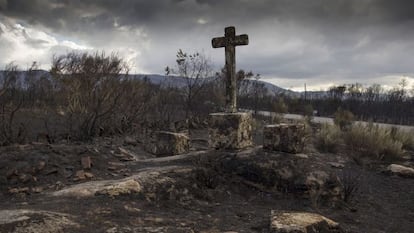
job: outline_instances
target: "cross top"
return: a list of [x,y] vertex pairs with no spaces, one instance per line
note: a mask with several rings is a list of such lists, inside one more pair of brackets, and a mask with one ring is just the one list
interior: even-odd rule
[[212,41],[212,47],[215,48],[225,47],[226,77],[226,112],[233,113],[237,111],[237,93],[235,71],[236,73],[235,60],[235,46],[248,45],[248,35],[244,34],[236,36],[235,27],[231,26],[225,28],[225,36],[221,37],[213,38]]

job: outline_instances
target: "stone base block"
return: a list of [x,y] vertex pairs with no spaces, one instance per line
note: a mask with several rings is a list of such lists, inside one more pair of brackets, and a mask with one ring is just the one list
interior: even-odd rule
[[189,137],[185,134],[181,133],[177,133],[165,131],[158,131],[154,132],[149,141],[145,143],[144,148],[147,152],[154,154],[158,156],[169,156],[186,153],[189,151],[190,146],[189,141]]
[[263,149],[267,150],[276,151],[280,151],[290,153],[301,153],[304,147],[305,133],[305,124],[276,124],[274,125],[265,125],[263,132]]
[[236,150],[245,148],[253,145],[252,138],[252,117],[251,113],[239,112],[235,113],[214,113],[210,114],[209,125],[209,143],[210,147],[217,149],[225,149]]

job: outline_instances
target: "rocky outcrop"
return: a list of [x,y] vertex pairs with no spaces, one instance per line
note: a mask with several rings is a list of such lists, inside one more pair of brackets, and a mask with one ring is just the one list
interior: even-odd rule
[[273,125],[265,125],[263,132],[263,149],[273,151],[278,151],[290,153],[300,153],[303,151],[305,139],[305,128],[304,124],[277,124]]
[[[139,173],[124,179],[114,180],[91,181],[71,186],[58,191],[51,192],[50,195],[57,197],[66,197],[85,198],[92,197],[96,195],[105,195],[115,197],[122,195],[135,194],[139,194],[148,199],[157,199],[158,194],[166,191],[169,195],[161,194],[165,196],[174,196],[173,192],[179,192],[183,190],[177,190],[177,181],[169,175],[180,175],[189,176],[192,170],[187,168],[183,168],[172,166],[171,167],[153,168],[150,170],[145,170]],[[189,179],[183,179],[183,182],[187,182]]]
[[33,210],[19,209],[14,209],[10,210],[0,210],[0,232],[19,233],[51,233],[70,232],[74,232],[65,230],[71,229],[75,229],[79,227],[79,225],[71,220],[71,216],[66,214],[54,212],[46,211]]
[[189,137],[185,134],[181,133],[177,133],[165,131],[158,131],[153,133],[150,138],[145,144],[144,147],[146,151],[155,155],[160,156],[169,156],[186,153],[188,152],[190,147],[189,142]]
[[214,113],[210,114],[209,127],[209,143],[210,147],[217,149],[222,149],[237,150],[245,148],[253,145],[252,138],[252,116],[250,113],[240,112],[235,113]]
[[271,210],[271,224],[270,228],[272,233],[340,233],[339,225],[337,222],[315,213],[301,212],[285,212],[275,211]]
[[67,188],[57,191],[52,193],[52,196],[61,196],[84,197],[90,197],[99,194],[105,194],[111,196],[116,196],[124,194],[137,193],[141,191],[141,185],[137,181],[132,178],[127,178],[120,180],[115,180],[95,181],[83,183]]
[[409,177],[414,178],[414,170],[413,168],[400,165],[396,164],[392,164],[387,167],[387,172],[404,177]]

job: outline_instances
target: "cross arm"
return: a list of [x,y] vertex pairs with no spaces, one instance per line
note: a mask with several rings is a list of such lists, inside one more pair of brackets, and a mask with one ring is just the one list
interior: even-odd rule
[[233,42],[233,45],[237,46],[240,45],[248,45],[249,41],[248,39],[248,35],[244,34],[241,35],[237,36],[236,36]]
[[225,37],[221,37],[213,38],[212,41],[212,47],[214,48],[218,48],[228,46],[235,46],[244,45],[248,45],[249,40],[248,39],[248,35],[244,34],[237,36],[235,36],[233,40],[229,40]]
[[212,41],[212,47],[215,48],[225,47],[226,46],[226,42],[225,37],[216,37],[218,38],[213,38]]

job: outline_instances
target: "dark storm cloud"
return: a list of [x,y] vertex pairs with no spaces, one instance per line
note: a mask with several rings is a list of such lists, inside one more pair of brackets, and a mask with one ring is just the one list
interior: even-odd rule
[[[111,48],[139,46],[137,63],[146,70],[152,72],[160,72],[169,59],[173,61],[174,53],[178,48],[197,50],[210,48],[210,37],[223,35],[223,26],[235,25],[239,33],[248,33],[250,37],[250,47],[238,49],[238,67],[249,69],[260,73],[267,77],[278,77],[303,79],[331,75],[333,79],[342,79],[357,80],[361,77],[400,74],[413,75],[410,53],[414,47],[414,1],[408,0],[229,0],[150,0],[31,0],[0,0],[0,14],[18,20],[24,24],[44,28],[53,33],[83,41],[95,48]],[[214,60],[218,64],[222,63],[222,51],[212,51]],[[146,42],[148,50],[143,49]]]
[[[137,0],[86,0],[82,1],[78,0],[71,1],[67,0],[60,1],[56,0],[6,0],[1,9],[1,14],[22,18],[29,22],[42,24],[57,28],[61,26],[56,21],[62,21],[68,24],[79,24],[81,19],[90,17],[98,19],[103,16],[107,18],[119,18],[121,23],[129,25],[151,25],[155,23],[163,23],[177,26],[181,22],[185,22],[188,18],[197,17],[201,12],[216,20],[227,20],[231,17],[238,17],[230,20],[255,21],[271,17],[278,19],[282,21],[287,20],[325,25],[348,24],[352,23],[357,27],[368,23],[372,24],[379,23],[391,24],[411,22],[414,18],[414,2],[409,0],[315,0],[311,1],[285,0],[230,0],[226,1],[212,0],[165,0],[159,1]],[[86,15],[91,12],[91,16]]]

